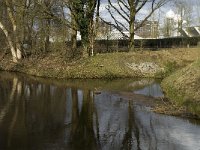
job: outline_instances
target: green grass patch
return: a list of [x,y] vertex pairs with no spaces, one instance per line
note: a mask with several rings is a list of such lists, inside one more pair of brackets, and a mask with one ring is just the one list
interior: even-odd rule
[[192,113],[200,114],[199,107],[200,109],[200,60],[197,60],[197,61],[193,63],[182,69],[175,72],[168,77],[164,79],[161,85],[162,85],[164,92],[165,90],[166,95],[171,101],[172,102],[178,105],[187,107]]

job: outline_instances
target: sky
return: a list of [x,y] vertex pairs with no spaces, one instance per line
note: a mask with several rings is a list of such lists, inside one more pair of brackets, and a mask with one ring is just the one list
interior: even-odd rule
[[[180,3],[184,1],[187,3],[187,9],[191,10],[191,21],[192,19],[191,25],[199,25],[199,23],[200,21],[196,21],[200,19],[200,0],[176,0],[180,2]],[[177,8],[173,3],[175,0],[170,0],[173,2],[170,2],[162,7],[154,13],[154,14],[150,19],[150,20],[154,19],[155,20],[159,20],[159,21],[161,25],[164,23],[164,19],[166,15],[167,12],[171,10],[174,11],[175,14],[178,13]],[[108,12],[106,9],[107,6],[108,8],[108,4],[107,0],[101,0],[101,4],[100,13],[102,17],[103,18],[107,21],[112,22],[114,22],[113,21]],[[139,13],[136,17],[136,19],[141,20],[149,13],[149,9],[148,6],[145,6]],[[114,16],[124,24],[128,24],[114,11],[113,12]],[[116,0],[111,0],[116,7],[117,5]]]

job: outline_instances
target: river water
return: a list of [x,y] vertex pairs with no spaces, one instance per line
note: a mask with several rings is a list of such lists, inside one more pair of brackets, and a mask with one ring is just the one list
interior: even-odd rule
[[0,150],[5,150],[9,149],[18,150],[94,150],[130,150],[200,150],[200,122],[196,120],[183,119],[183,118],[157,114],[150,111],[150,107],[155,100],[154,97],[159,97],[164,95],[157,81],[146,79],[106,80],[59,80],[36,78],[14,73],[0,72]]

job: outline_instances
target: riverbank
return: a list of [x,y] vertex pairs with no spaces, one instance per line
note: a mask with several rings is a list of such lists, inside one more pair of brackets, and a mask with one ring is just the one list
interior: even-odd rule
[[120,78],[141,77],[145,77],[162,78],[168,75],[176,69],[181,68],[192,62],[196,60],[200,54],[199,50],[194,48],[195,49],[175,49],[156,51],[144,51],[125,53],[119,53],[99,54],[93,57],[82,59],[70,61],[66,59],[65,55],[57,53],[49,53],[39,57],[31,56],[22,60],[18,63],[13,63],[10,54],[0,54],[0,69],[2,70],[19,72],[24,73],[31,75],[43,77],[64,78],[82,78],[80,79],[89,78]]
[[162,87],[165,92],[166,97],[169,98],[170,102],[177,107],[178,107],[190,112],[191,114],[195,115],[200,118],[200,59],[182,69],[178,71],[177,71],[168,77],[164,79],[162,83]]
[[200,118],[200,93],[199,89],[200,75],[200,60],[199,62],[200,51],[196,48],[191,49],[174,49],[155,51],[144,51],[125,53],[119,53],[99,54],[93,57],[70,61],[63,54],[55,53],[49,53],[41,57],[32,56],[24,59],[18,63],[13,63],[10,54],[0,53],[0,70],[19,72],[35,76],[46,77],[72,79],[93,79],[97,78],[102,79],[125,78],[133,78],[137,77],[144,78],[165,78],[162,83],[162,87],[168,100],[169,101],[164,101],[155,108],[154,111],[161,113],[172,115],[181,115]]

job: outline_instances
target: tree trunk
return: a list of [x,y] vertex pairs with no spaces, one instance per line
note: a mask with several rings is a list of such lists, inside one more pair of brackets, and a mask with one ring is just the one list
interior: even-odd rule
[[92,36],[90,37],[89,48],[89,56],[94,56],[94,36]]
[[17,57],[18,59],[17,53],[15,49],[15,47],[9,34],[8,33],[8,32],[2,23],[0,21],[0,27],[4,33],[7,39],[11,52],[13,60],[13,62],[17,62]]
[[76,57],[75,56],[77,53],[77,25],[76,21],[74,17],[74,13],[71,13],[71,27],[72,25],[71,32],[71,45],[72,53],[72,57]]
[[50,45],[50,31],[51,21],[52,20],[48,19],[46,20],[45,21],[46,27],[45,40],[45,44],[44,47],[45,45],[44,50],[45,53],[49,51]]
[[81,35],[82,40],[82,44],[83,48],[82,57],[86,58],[86,57],[90,56],[88,55],[89,53],[88,54],[89,48],[89,43],[88,36],[84,35],[83,36]]
[[94,37],[90,34],[92,33],[89,33],[83,36],[81,36],[82,38],[83,51],[82,56],[85,57],[89,56],[93,56],[93,51]]
[[94,35],[95,37],[94,32],[94,27],[93,14],[89,14],[87,18],[88,18],[87,23],[85,23],[85,27],[79,32],[81,32],[82,44],[84,49],[83,52],[83,57],[92,56],[94,55],[93,49],[94,45],[94,37],[95,39]]
[[134,51],[135,50],[134,47],[134,36],[135,30],[134,29],[135,15],[136,12],[135,7],[134,0],[130,0],[130,20],[129,31],[130,35],[129,40],[129,51]]
[[134,45],[134,24],[132,25],[130,25],[130,29],[129,33],[130,31],[129,45],[129,51],[134,51],[135,50]]
[[5,36],[6,35],[9,45],[11,49],[11,52],[13,57],[13,61],[16,62],[22,58],[21,48],[19,43],[19,39],[17,35],[17,28],[16,19],[13,14],[12,9],[13,9],[12,7],[12,3],[10,4],[8,0],[4,1],[6,2],[8,15],[12,24],[12,27],[13,31],[12,29],[13,34],[12,32],[13,36],[13,42],[11,38],[11,37],[8,33],[8,32],[5,27],[4,27],[2,23],[1,24],[2,28],[1,28],[4,32]]
[[83,57],[92,56],[93,56],[93,52],[94,36],[94,18],[94,14],[97,2],[96,0],[93,0],[89,1],[77,1],[73,3],[71,3],[72,10],[71,12],[75,18],[77,25],[77,26],[80,31],[82,43],[83,48],[82,55]]
[[71,45],[72,53],[72,57],[75,57],[77,53],[77,30],[73,29],[72,28],[71,39]]
[[22,59],[21,45],[18,43],[16,43],[16,50],[17,58],[18,60]]
[[89,51],[89,56],[94,56],[94,41],[95,37],[94,30],[94,21],[92,20],[91,19],[88,30],[89,34],[88,32],[89,37],[88,35],[89,41],[89,48],[88,46],[89,50],[88,53]]

